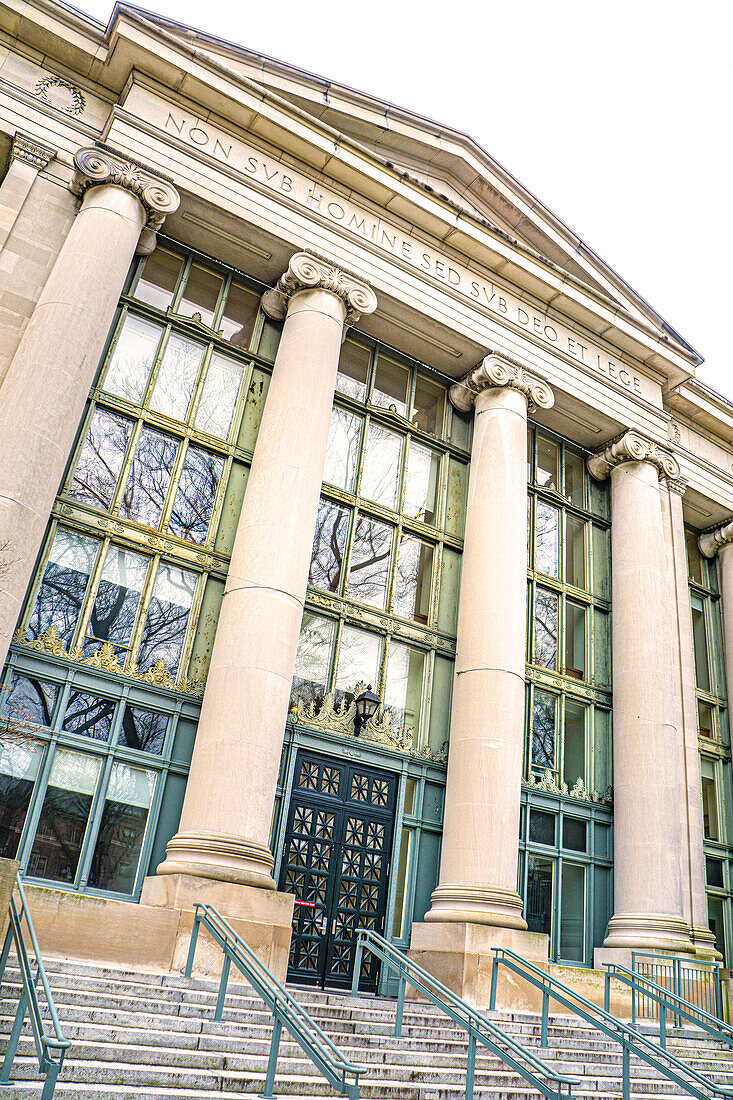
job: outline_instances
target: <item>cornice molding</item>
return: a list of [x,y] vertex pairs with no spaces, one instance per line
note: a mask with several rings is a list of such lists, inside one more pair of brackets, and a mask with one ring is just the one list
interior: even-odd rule
[[701,552],[706,558],[713,558],[722,549],[733,542],[733,518],[721,526],[711,531],[703,533],[698,539],[698,545]]
[[18,160],[30,165],[38,171],[43,170],[57,155],[57,151],[32,138],[17,131],[13,138],[11,154],[11,161]]
[[655,466],[660,479],[677,480],[680,476],[680,469],[677,460],[671,451],[633,429],[629,429],[622,433],[586,460],[589,472],[597,480],[605,480],[614,468],[626,462],[647,462]]
[[675,478],[669,477],[663,478],[663,483],[670,493],[674,493],[682,497],[685,493],[689,485],[689,479],[683,476],[680,476]]
[[356,324],[361,316],[373,313],[377,307],[377,297],[371,286],[357,275],[336,266],[329,260],[313,252],[305,250],[292,255],[288,267],[275,286],[264,293],[261,303],[265,312],[273,320],[284,320],[290,301],[299,291],[319,289],[332,293],[342,300],[346,310],[345,327]]
[[554,393],[544,377],[527,369],[522,363],[498,352],[490,352],[478,366],[469,372],[463,379],[452,386],[449,391],[450,402],[460,411],[469,412],[474,407],[477,396],[486,389],[510,387],[517,390],[525,396],[530,411],[537,407],[548,409],[554,405]]
[[163,224],[166,216],[175,212],[180,205],[180,196],[171,183],[134,161],[103,147],[95,146],[78,150],[74,155],[75,175],[70,187],[71,192],[82,199],[91,188],[104,185],[117,186],[129,191],[137,197],[146,212],[146,224],[141,235],[138,253],[145,254],[152,252],[155,246],[155,236]]

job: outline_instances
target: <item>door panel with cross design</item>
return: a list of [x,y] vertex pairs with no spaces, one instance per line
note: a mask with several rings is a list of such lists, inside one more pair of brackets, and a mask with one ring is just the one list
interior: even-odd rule
[[[397,781],[397,775],[301,750],[297,757],[280,878],[280,889],[296,894],[288,976],[290,980],[329,987],[350,987],[353,970],[356,935],[361,927],[383,933]],[[359,987],[364,990],[376,991],[379,972],[376,958],[365,955]]]

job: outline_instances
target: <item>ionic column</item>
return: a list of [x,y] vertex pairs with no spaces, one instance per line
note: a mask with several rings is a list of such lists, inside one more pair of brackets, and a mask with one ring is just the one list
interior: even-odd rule
[[317,257],[303,252],[295,254],[276,288],[266,293],[262,304],[270,316],[286,319],[258,435],[232,555],[215,639],[179,831],[168,845],[165,862],[158,868],[158,875],[193,876],[273,890],[270,830],[325,459],[340,350],[345,325],[376,309],[376,296],[369,286]]
[[461,411],[475,409],[474,428],[465,530],[440,877],[426,922],[462,922],[523,930],[522,901],[516,890],[525,703],[527,526],[527,409],[535,405],[550,409],[555,398],[545,381],[497,353],[491,355],[449,393],[452,401]]
[[76,175],[71,189],[82,198],[81,207],[56,260],[0,390],[0,540],[6,543],[5,553],[10,566],[0,593],[0,666],[4,661],[34,564],[123,286],[136,249],[150,251],[164,216],[177,208],[180,200],[175,189],[137,165],[103,149],[89,148],[75,154]]
[[677,726],[680,764],[680,812],[684,843],[682,857],[683,914],[691,932],[692,940],[698,954],[712,956],[717,954],[713,935],[708,928],[701,788],[699,759],[696,684],[682,497],[687,489],[687,480],[683,477],[661,479],[660,488],[668,567],[668,585],[671,621],[672,667],[675,691],[675,721]]
[[614,825],[614,908],[604,948],[694,951],[684,913],[680,854],[686,847],[680,812],[680,756],[676,724],[667,567],[659,478],[679,476],[679,465],[669,451],[631,429],[586,461],[590,474],[597,479],[611,478],[612,605]]
[[35,139],[17,132],[13,139],[10,164],[0,187],[0,252],[4,246],[35,180],[40,172],[55,158],[56,152]]

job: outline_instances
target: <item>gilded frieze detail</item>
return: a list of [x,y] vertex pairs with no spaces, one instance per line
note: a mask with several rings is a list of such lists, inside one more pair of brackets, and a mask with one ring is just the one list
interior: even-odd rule
[[595,804],[610,804],[612,800],[612,787],[601,793],[587,788],[582,778],[578,778],[571,789],[565,781],[558,782],[552,770],[546,769],[540,777],[530,775],[529,779],[523,782],[525,787],[535,791],[560,795]]

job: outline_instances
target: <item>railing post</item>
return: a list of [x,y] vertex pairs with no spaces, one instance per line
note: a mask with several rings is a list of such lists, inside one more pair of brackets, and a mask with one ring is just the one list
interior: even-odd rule
[[[677,959],[673,959],[673,991],[677,997],[681,997],[681,960]],[[680,1027],[681,1025],[681,1017],[675,1013],[673,1020],[673,1026]]]
[[540,1047],[545,1048],[548,1046],[548,1034],[549,1012],[549,994],[546,988],[543,992]]
[[282,1021],[278,1013],[276,1014],[274,1022],[264,1091],[262,1095],[269,1100],[273,1097],[274,1084],[282,1025]]
[[3,980],[13,936],[13,922],[9,919],[8,927],[3,947],[2,954],[0,957],[0,984]]
[[634,977],[631,984],[631,1007],[632,1009],[631,1026],[636,1027],[637,1006],[636,999],[638,987],[636,978]]
[[720,966],[716,964],[715,967],[715,988],[716,1014],[720,1020],[725,1020],[722,992],[722,986],[720,974]]
[[498,955],[495,955],[493,962],[490,990],[489,1009],[493,1011],[496,1007],[497,988],[499,960]]
[[623,1100],[630,1100],[630,1058],[629,1047],[624,1041],[622,1051],[622,1078]]
[[41,1100],[52,1100],[54,1093],[59,1072],[62,1065],[55,1063],[50,1063],[47,1067],[44,1085],[41,1095]]
[[604,1010],[606,1013],[610,1013],[610,971],[606,970],[604,982]]
[[364,946],[364,941],[360,935],[357,940],[351,988],[351,996],[356,996],[358,992],[358,987],[361,970],[362,961]]
[[401,1037],[402,1029],[406,983],[406,978],[402,975],[399,982],[398,1000],[395,1021],[395,1037]]
[[225,952],[219,988],[214,1017],[215,1021],[221,1021],[222,1019],[231,962],[230,956]]
[[26,990],[22,989],[20,995],[14,1021],[0,1075],[0,1085],[10,1084],[12,1067],[22,1029],[27,1006]]
[[195,954],[200,922],[200,917],[197,909],[194,919],[191,936],[185,971],[185,977],[190,979]]
[[666,1007],[663,1001],[659,1004],[660,1024],[660,1044],[663,1050],[666,1050]]
[[469,1033],[468,1048],[466,1070],[466,1100],[473,1100],[476,1044],[476,1039],[474,1033]]

